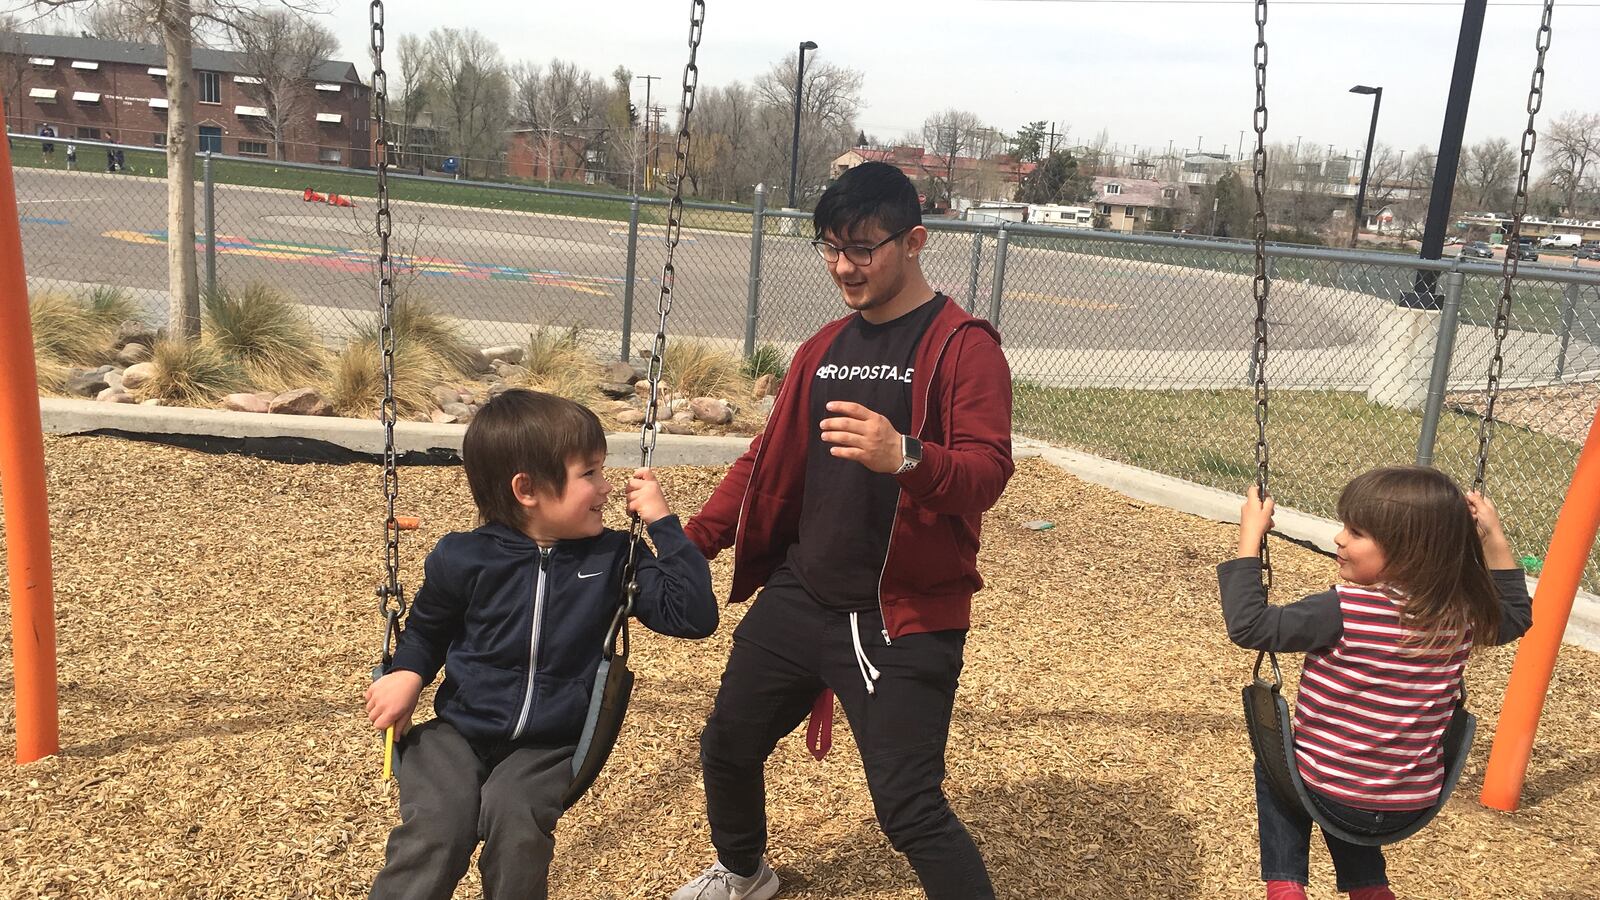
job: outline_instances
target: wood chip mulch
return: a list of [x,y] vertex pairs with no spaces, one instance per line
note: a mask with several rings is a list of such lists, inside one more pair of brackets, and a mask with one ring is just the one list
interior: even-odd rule
[[[379,471],[371,465],[284,465],[108,439],[49,438],[47,448],[55,547],[63,752],[22,768],[9,759],[15,721],[8,649],[0,678],[0,896],[11,898],[364,898],[396,814],[394,788],[378,779],[380,742],[365,723],[360,700],[381,632],[372,590],[381,575]],[[1212,570],[1235,541],[1230,527],[1138,503],[1026,460],[986,524],[982,566],[990,586],[979,595],[950,743],[948,795],[982,847],[1002,898],[1259,898],[1249,752],[1237,696],[1253,658],[1225,640]],[[1457,796],[1429,829],[1390,852],[1390,874],[1403,898],[1600,898],[1600,710],[1600,656],[1566,647],[1548,701],[1521,812],[1492,813],[1475,802],[1512,651],[1484,652],[1470,669],[1481,734]],[[662,899],[710,860],[696,745],[741,608],[732,608],[715,638],[697,644],[635,631],[639,685],[625,736],[597,788],[561,822],[552,897],[589,900]],[[768,767],[772,859],[785,883],[782,899],[922,897],[910,869],[878,832],[847,727],[838,722],[834,755],[817,765],[796,734],[783,742]],[[424,529],[404,542],[407,582],[414,587],[425,551],[444,531],[471,527],[471,502],[459,468],[404,471],[402,511],[422,516]],[[1328,560],[1287,543],[1275,549],[1280,597],[1325,588],[1334,571]],[[692,512],[709,494],[722,470],[679,468],[662,472],[674,508]],[[1334,898],[1328,854],[1313,847],[1313,897]],[[727,588],[728,560],[713,564],[720,590]],[[0,614],[9,629],[9,595],[0,581]],[[474,872],[456,896],[481,896]]]

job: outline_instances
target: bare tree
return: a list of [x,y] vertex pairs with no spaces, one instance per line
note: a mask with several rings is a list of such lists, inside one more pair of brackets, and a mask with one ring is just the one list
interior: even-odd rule
[[424,41],[413,33],[400,36],[396,56],[398,80],[391,86],[397,102],[391,103],[390,108],[399,113],[396,138],[401,157],[406,157],[412,146],[412,129],[427,102],[427,88],[424,75],[426,65]]
[[1545,161],[1550,168],[1549,175],[1553,187],[1562,194],[1562,208],[1570,215],[1577,213],[1580,197],[1586,186],[1586,173],[1593,167],[1600,170],[1600,113],[1585,114],[1569,111],[1556,120],[1544,137]]
[[[825,61],[808,62],[802,96],[796,197],[799,203],[819,195],[826,183],[832,158],[852,144],[857,132],[855,118],[860,108],[861,72]],[[798,59],[797,53],[788,54],[755,81],[753,89],[760,111],[756,124],[760,142],[757,175],[770,185],[787,187]]]
[[501,149],[511,107],[510,82],[497,45],[475,29],[436,28],[427,36],[425,52],[429,99],[438,121],[448,135],[449,146],[460,159],[462,174],[471,174],[472,160],[495,158]]
[[1457,177],[1457,188],[1460,199],[1466,201],[1476,210],[1491,210],[1503,206],[1518,170],[1518,154],[1506,137],[1487,138],[1470,146],[1464,155]]
[[82,31],[89,36],[102,39],[141,43],[158,43],[161,39],[161,33],[157,23],[150,18],[140,4],[95,3],[83,10],[79,22]]
[[691,145],[691,156],[688,174],[697,192],[723,201],[740,201],[749,197],[757,178],[752,146],[756,138],[756,122],[759,112],[755,96],[749,87],[739,82],[727,86],[707,88],[697,100],[695,115],[696,138]]
[[[9,14],[0,14],[0,98],[3,98],[7,121],[2,123],[6,131],[20,130],[21,88],[29,66],[26,55],[22,50],[21,29],[16,17]],[[14,127],[9,120],[13,117],[18,117],[18,124]]]
[[312,98],[314,72],[339,49],[337,39],[328,27],[288,9],[270,9],[260,12],[244,11],[234,20],[232,29],[235,41],[243,53],[250,76],[260,80],[253,88],[263,103],[277,158],[286,160],[285,149],[297,125],[304,122],[314,105]]
[[[209,30],[224,31],[246,10],[257,10],[260,4],[237,0],[33,0],[38,9],[70,10],[91,16],[100,5],[112,6],[150,23],[159,32],[164,51],[168,105],[166,152],[168,200],[167,242],[169,295],[169,326],[173,332],[195,337],[199,332],[199,290],[195,240],[195,216],[193,183],[195,147],[193,112],[196,96],[192,52],[199,36]],[[310,6],[289,0],[279,0],[284,7],[308,12]]]
[[952,206],[958,186],[958,179],[970,173],[958,173],[960,157],[974,157],[986,126],[975,113],[949,108],[925,118],[922,131],[923,145],[937,155],[932,166],[923,165],[930,186],[935,193],[943,194],[947,207]]

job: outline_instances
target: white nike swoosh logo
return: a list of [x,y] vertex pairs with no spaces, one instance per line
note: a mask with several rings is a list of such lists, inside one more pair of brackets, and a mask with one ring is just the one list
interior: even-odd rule
[[586,573],[579,573],[577,577],[580,579],[584,579],[601,576],[605,572]]

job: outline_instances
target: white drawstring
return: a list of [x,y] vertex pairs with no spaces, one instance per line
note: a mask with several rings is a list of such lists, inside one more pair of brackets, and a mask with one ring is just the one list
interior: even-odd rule
[[858,623],[858,613],[850,612],[851,633],[855,654],[867,691],[869,695],[875,694],[875,681],[880,677],[880,673],[872,664],[866,655],[860,637]]

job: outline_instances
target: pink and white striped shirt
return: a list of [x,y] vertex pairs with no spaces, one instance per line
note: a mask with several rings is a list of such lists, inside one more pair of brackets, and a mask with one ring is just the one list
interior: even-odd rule
[[1471,647],[1471,637],[1441,649],[1420,649],[1401,622],[1402,599],[1369,588],[1337,587],[1344,632],[1334,646],[1306,655],[1295,711],[1295,746],[1301,776],[1307,786],[1341,803],[1359,808],[1406,810],[1428,808],[1436,802],[1444,780],[1442,738],[1456,706],[1462,671]]
[[[1367,588],[1341,586],[1282,605],[1268,604],[1258,557],[1240,557],[1217,566],[1222,605],[1230,639],[1240,646],[1257,650],[1306,653],[1295,713],[1296,750],[1301,776],[1309,788],[1347,806],[1364,809],[1406,810],[1427,808],[1436,802],[1443,783],[1442,738],[1455,707],[1461,674],[1473,641],[1432,651],[1408,644],[1399,616],[1405,599]],[[1487,639],[1495,645],[1520,638],[1531,624],[1531,605],[1521,569],[1490,570],[1502,605],[1499,633]]]

